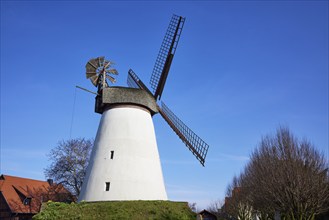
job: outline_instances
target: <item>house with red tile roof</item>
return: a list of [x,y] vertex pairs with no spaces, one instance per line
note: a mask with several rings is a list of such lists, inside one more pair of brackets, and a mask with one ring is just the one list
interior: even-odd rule
[[50,200],[55,201],[66,202],[70,202],[74,201],[74,199],[70,192],[64,188],[61,184],[55,184],[52,180],[44,181],[37,180],[6,175],[0,175],[0,219],[13,219],[17,220],[26,219],[32,219],[32,216],[38,213],[40,210],[42,203]]

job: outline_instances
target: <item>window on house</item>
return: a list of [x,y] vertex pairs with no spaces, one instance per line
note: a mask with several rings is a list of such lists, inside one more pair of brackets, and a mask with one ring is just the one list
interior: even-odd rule
[[106,182],[105,185],[105,191],[109,191],[110,187],[110,182]]
[[23,202],[24,205],[30,205],[31,203],[31,198],[28,198],[28,197],[24,199]]
[[113,159],[114,155],[114,151],[110,151],[110,159]]

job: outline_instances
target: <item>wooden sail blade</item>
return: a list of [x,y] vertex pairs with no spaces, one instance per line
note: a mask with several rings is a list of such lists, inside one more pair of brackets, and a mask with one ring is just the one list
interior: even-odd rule
[[98,63],[96,59],[90,59],[87,63],[85,67],[86,67],[86,77],[87,79],[97,74],[96,71],[98,67]]
[[86,72],[86,75],[87,79],[97,74],[97,72],[95,71],[88,71],[90,72]]
[[111,61],[105,60],[104,61],[104,68],[106,69],[110,67],[113,63]]
[[185,20],[182,16],[173,15],[168,28],[160,49],[160,51],[157,57],[156,61],[151,78],[150,83],[153,90],[153,94],[156,100],[161,97],[165,84],[170,68],[173,59],[180,37],[184,24]]
[[106,75],[107,80],[108,79],[113,83],[117,82],[115,81],[117,80],[113,77],[108,75]]
[[105,57],[103,56],[97,58],[98,66],[98,67],[103,66],[104,66]]
[[162,102],[161,107],[161,109],[159,106],[159,111],[162,116],[178,136],[185,144],[188,148],[204,167],[204,165],[206,156],[208,151],[209,145],[206,143],[189,128]]
[[98,75],[95,75],[89,78],[94,86],[97,87],[98,83],[99,77]]
[[110,69],[106,70],[106,73],[115,74],[113,75],[118,75],[118,71],[115,69]]

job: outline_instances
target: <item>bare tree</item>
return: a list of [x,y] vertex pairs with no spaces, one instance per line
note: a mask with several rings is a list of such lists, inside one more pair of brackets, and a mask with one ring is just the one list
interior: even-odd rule
[[244,187],[242,183],[244,177],[241,173],[239,177],[235,176],[234,176],[232,181],[227,187],[226,192],[225,203],[223,207],[223,211],[229,218],[233,219],[244,220],[248,220],[252,219],[253,209],[253,208],[250,201],[248,193],[244,188]]
[[194,203],[188,203],[189,208],[194,212],[197,213],[197,203],[193,202]]
[[78,196],[81,188],[86,171],[89,160],[90,155],[93,144],[93,140],[86,140],[83,138],[78,138],[65,141],[60,141],[56,147],[52,149],[48,155],[47,155],[51,163],[48,168],[45,169],[45,177],[53,179],[58,183],[63,184],[73,195]]
[[222,209],[224,202],[221,200],[217,200],[212,202],[208,205],[207,209],[208,211],[217,216],[218,220],[221,216],[222,218]]
[[239,177],[238,177],[235,175],[232,180],[232,181],[226,188],[226,197],[232,197],[232,195],[234,191],[235,188],[239,188],[240,186],[240,181]]
[[252,153],[250,161],[243,173],[243,177],[240,182],[243,190],[248,196],[248,201],[250,201],[254,209],[266,217],[273,216],[275,212],[279,212],[284,218],[306,220],[314,219],[315,216],[328,210],[329,190],[329,182],[328,163],[323,155],[316,150],[308,140],[299,140],[292,135],[289,129],[280,127],[275,136],[267,136],[262,139],[257,149]]

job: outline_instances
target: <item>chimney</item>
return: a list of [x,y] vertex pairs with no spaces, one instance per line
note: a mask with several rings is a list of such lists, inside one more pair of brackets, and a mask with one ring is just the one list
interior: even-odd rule
[[47,181],[51,187],[53,184],[53,179],[47,179]]

